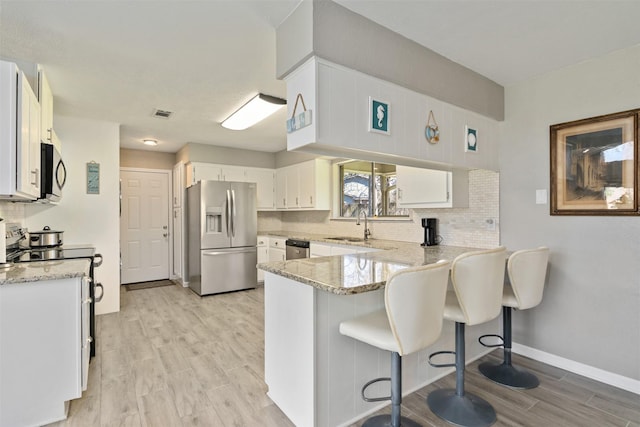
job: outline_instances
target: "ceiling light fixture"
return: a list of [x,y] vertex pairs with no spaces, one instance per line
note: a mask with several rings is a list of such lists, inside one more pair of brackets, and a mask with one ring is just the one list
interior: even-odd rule
[[156,146],[158,144],[157,140],[149,139],[144,139],[143,142],[145,145],[152,146]]
[[243,130],[248,128],[259,122],[274,113],[283,106],[286,105],[286,100],[281,98],[271,96],[259,93],[227,118],[220,124],[224,127],[233,130]]

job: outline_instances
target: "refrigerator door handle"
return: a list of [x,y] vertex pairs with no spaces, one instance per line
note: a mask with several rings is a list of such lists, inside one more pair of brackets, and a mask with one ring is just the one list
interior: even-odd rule
[[226,232],[228,236],[230,234],[230,230],[229,225],[231,213],[231,205],[230,190],[226,190]]
[[231,207],[232,211],[231,224],[231,233],[232,237],[235,237],[235,225],[237,213],[236,211],[235,196],[235,192],[232,188],[231,193]]

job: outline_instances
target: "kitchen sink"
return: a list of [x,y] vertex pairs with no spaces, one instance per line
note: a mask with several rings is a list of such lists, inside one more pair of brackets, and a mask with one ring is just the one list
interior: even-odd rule
[[349,237],[345,237],[339,236],[341,237],[329,237],[325,239],[328,240],[339,241],[346,242],[362,242],[365,240],[362,238]]

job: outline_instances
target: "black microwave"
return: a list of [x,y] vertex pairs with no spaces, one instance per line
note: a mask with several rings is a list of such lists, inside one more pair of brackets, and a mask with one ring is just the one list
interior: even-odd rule
[[41,195],[40,199],[45,199],[49,201],[56,202],[60,200],[62,196],[62,190],[66,182],[67,177],[67,173],[65,165],[61,158],[60,154],[53,144],[45,143],[41,143]]

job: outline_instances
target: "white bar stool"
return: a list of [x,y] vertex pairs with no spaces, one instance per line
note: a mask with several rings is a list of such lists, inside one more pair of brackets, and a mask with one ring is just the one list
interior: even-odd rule
[[[342,322],[339,327],[340,333],[384,350],[391,351],[391,378],[380,378],[370,381],[363,386],[361,393],[364,401],[375,401],[392,400],[392,415],[380,415],[369,418],[362,427],[382,426],[403,427],[420,427],[417,422],[401,416],[402,389],[401,384],[401,357],[429,346],[439,338],[442,329],[444,305],[450,265],[450,261],[439,261],[434,264],[406,269],[392,274],[387,281],[385,289],[385,308],[354,319]],[[365,391],[368,386],[380,381],[391,381],[391,396],[387,397],[370,398],[365,396]]]
[[[455,352],[443,351],[430,354],[429,363],[435,367],[456,367],[456,389],[442,389],[431,392],[427,398],[428,405],[434,414],[453,424],[469,427],[482,427],[492,425],[497,419],[494,408],[485,400],[464,390],[465,355],[465,325],[474,325],[487,322],[499,316],[501,305],[504,279],[506,252],[504,246],[492,250],[474,251],[458,256],[453,262],[451,270],[451,278],[454,290],[447,293],[444,315],[445,320],[455,321]],[[433,357],[442,354],[455,354],[455,364],[437,364],[432,362]]]
[[[536,249],[521,250],[513,253],[509,258],[507,268],[510,286],[505,286],[502,299],[503,310],[503,331],[504,337],[497,335],[484,335],[479,338],[479,342],[486,347],[504,347],[504,357],[502,363],[485,362],[479,365],[480,372],[494,382],[514,388],[521,389],[536,388],[539,384],[539,380],[535,375],[521,368],[513,367],[511,360],[512,338],[512,330],[511,317],[513,308],[521,310],[532,308],[538,305],[542,299],[548,261],[549,249],[545,247],[540,247]],[[499,344],[487,344],[482,341],[487,337],[496,337],[503,341]]]

